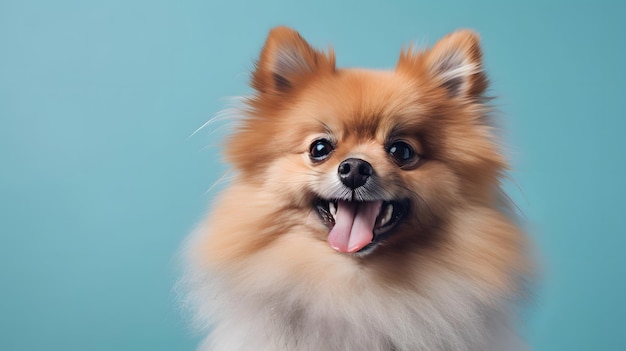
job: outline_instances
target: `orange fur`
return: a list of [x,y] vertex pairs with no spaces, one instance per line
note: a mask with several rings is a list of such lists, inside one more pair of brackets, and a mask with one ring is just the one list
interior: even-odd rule
[[[281,26],[271,31],[251,80],[257,94],[248,99],[243,121],[226,145],[225,155],[238,175],[216,203],[213,212],[197,232],[190,249],[196,289],[205,293],[204,284],[219,297],[210,309],[200,311],[217,326],[204,347],[217,350],[358,350],[366,343],[369,350],[445,350],[492,350],[500,334],[486,317],[506,320],[507,306],[520,287],[519,282],[529,271],[525,237],[503,208],[499,180],[507,166],[486,117],[489,111],[484,94],[487,86],[477,34],[467,30],[454,32],[426,51],[405,50],[393,72],[335,68],[334,53],[316,51],[294,31]],[[409,198],[410,211],[389,237],[367,255],[336,252],[326,241],[330,230],[321,220],[314,205],[335,179],[340,162],[348,158],[358,158],[371,163],[386,199]],[[389,140],[403,139],[421,158],[418,164],[402,170],[389,156]],[[320,137],[335,140],[334,151],[322,162],[313,162],[309,155],[311,143]],[[210,299],[197,292],[196,300]]]

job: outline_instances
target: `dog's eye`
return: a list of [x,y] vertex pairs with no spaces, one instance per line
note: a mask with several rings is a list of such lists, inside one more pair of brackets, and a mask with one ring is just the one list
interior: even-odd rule
[[415,152],[411,146],[407,143],[403,141],[394,141],[389,147],[388,151],[394,160],[399,166],[403,168],[407,168],[415,166],[419,160],[419,156]]
[[333,144],[328,140],[324,139],[320,139],[315,141],[311,144],[310,151],[310,156],[313,161],[321,161],[327,158],[334,149]]

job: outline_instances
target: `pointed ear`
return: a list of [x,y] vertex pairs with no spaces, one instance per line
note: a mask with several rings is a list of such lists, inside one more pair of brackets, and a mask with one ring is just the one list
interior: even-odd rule
[[487,87],[487,79],[483,70],[482,57],[479,41],[479,36],[474,32],[470,30],[460,30],[448,35],[435,44],[435,45],[427,55],[425,64],[432,77],[454,97],[476,98],[481,96]]
[[458,97],[473,100],[480,99],[487,87],[488,82],[482,66],[482,55],[477,34],[470,30],[460,30],[448,35],[435,44],[431,50],[423,52],[417,52],[412,48],[402,52],[398,64],[398,69],[405,70],[421,75],[425,74],[430,77],[440,86],[447,90],[450,97]]
[[252,87],[262,93],[267,93],[278,95],[286,93],[295,88],[311,75],[323,72],[333,72],[335,68],[335,58],[332,49],[326,54],[313,48],[295,31],[287,27],[277,27],[271,30],[262,51],[252,78]]

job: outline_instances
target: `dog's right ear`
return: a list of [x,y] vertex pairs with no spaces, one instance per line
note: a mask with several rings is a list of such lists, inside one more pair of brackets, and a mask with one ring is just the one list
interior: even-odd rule
[[314,74],[322,72],[333,72],[335,68],[335,58],[332,50],[326,53],[314,49],[295,31],[287,27],[276,27],[270,31],[253,74],[251,84],[254,89],[263,94],[280,95],[287,93],[296,88]]

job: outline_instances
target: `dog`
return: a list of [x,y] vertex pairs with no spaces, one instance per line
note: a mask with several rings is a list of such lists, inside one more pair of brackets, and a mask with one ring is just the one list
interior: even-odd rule
[[402,49],[396,68],[387,71],[336,68],[334,50],[321,51],[312,47],[294,29],[279,27],[271,29],[251,77],[253,92],[240,110],[241,120],[224,145],[224,154],[234,173],[232,181],[213,204],[211,212],[186,244],[187,272],[184,279],[197,324],[206,325],[208,334],[199,349],[219,351],[252,350],[363,351],[517,350],[525,347],[514,331],[514,310],[532,266],[526,238],[500,185],[508,167],[495,134],[478,34],[468,29],[450,33],[428,49]]

